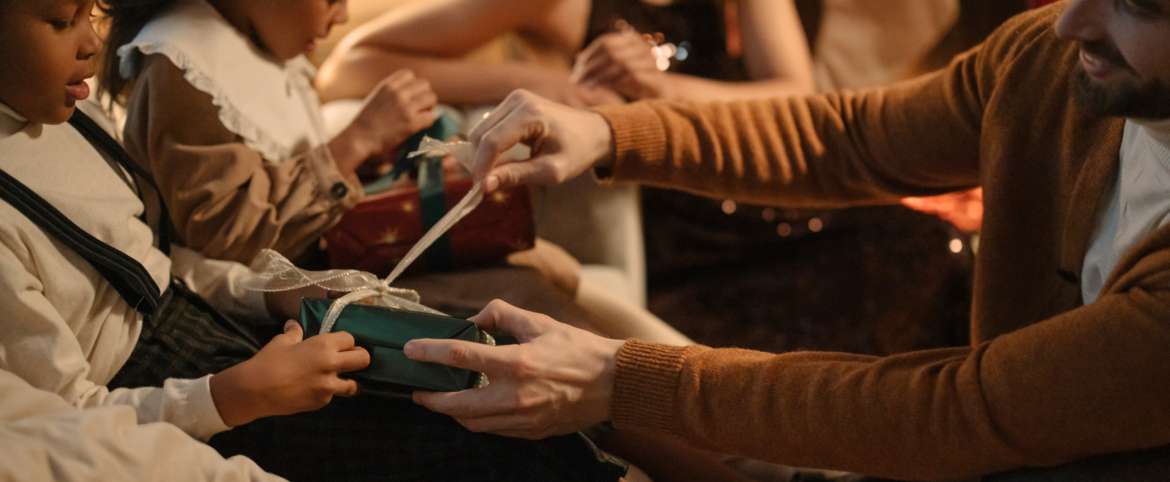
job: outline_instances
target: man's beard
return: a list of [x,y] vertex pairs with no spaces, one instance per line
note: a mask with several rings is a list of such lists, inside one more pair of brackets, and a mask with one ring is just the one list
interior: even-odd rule
[[1153,79],[1143,79],[1130,67],[1116,48],[1101,42],[1083,43],[1082,48],[1090,53],[1113,63],[1118,69],[1130,72],[1135,78],[1123,80],[1116,85],[1108,87],[1095,83],[1079,64],[1070,80],[1074,98],[1080,105],[1093,112],[1106,116],[1153,119],[1170,119],[1170,82]]

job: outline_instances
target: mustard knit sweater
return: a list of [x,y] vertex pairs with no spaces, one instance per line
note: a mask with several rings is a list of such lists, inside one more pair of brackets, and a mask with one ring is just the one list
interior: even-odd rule
[[1009,20],[981,46],[961,56],[940,72],[886,89],[808,97],[709,104],[650,102],[598,109],[612,125],[617,148],[612,178],[752,202],[804,206],[841,206],[895,202],[900,197],[929,195],[983,186],[985,214],[976,266],[970,347],[913,352],[884,358],[841,353],[801,352],[776,355],[737,349],[677,348],[630,341],[619,352],[611,414],[616,426],[647,428],[675,435],[693,444],[798,466],[833,468],[897,478],[956,478],[1025,466],[1050,466],[1085,457],[1170,444],[1170,228],[1159,229],[1141,241],[1120,261],[1095,303],[1083,306],[1077,277],[1109,188],[1115,178],[1124,119],[1099,117],[1073,102],[1068,80],[1077,64],[1078,45],[1055,37],[1053,24],[1066,2]]

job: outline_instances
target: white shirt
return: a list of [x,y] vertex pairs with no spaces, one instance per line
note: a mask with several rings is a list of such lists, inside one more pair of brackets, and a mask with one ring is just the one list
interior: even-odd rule
[[1102,213],[1100,223],[1084,260],[1081,276],[1083,302],[1088,305],[1097,299],[1104,284],[1122,256],[1145,236],[1170,221],[1170,121],[1153,122],[1129,120],[1125,126],[1120,154],[1120,171],[1109,202]]
[[[105,387],[130,356],[142,328],[142,315],[129,306],[116,291],[88,262],[47,234],[9,204],[0,201],[0,305],[5,313],[0,319],[0,369],[14,373],[39,389],[55,393],[76,407],[127,405],[135,409],[139,423],[170,422],[196,438],[206,439],[226,428],[211,398],[208,377],[195,380],[168,380],[163,387],[109,390]],[[106,159],[69,125],[42,125],[29,122],[0,103],[0,167],[39,194],[85,231],[143,264],[162,291],[168,286],[172,270],[213,304],[232,316],[249,319],[267,319],[262,294],[234,292],[230,278],[246,274],[247,268],[233,263],[207,260],[189,250],[176,247],[173,261],[153,247],[153,231],[138,218],[144,209],[141,200]],[[105,121],[97,105],[86,101],[78,105],[99,123]]]
[[161,423],[138,425],[133,408],[127,406],[75,409],[54,394],[38,390],[11,373],[0,371],[0,455],[0,480],[15,481],[95,482],[104,481],[150,481],[154,480],[204,482],[251,481],[279,482],[282,478],[264,472],[251,460],[239,455],[226,460],[213,449],[191,438],[172,425]]

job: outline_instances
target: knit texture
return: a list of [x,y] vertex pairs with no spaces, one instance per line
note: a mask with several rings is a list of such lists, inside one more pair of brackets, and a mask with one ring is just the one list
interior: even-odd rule
[[985,213],[975,272],[970,347],[918,351],[884,358],[823,352],[773,354],[733,349],[672,350],[630,343],[617,368],[613,410],[615,426],[643,427],[678,435],[692,444],[797,466],[841,469],[897,479],[956,479],[1026,466],[1051,466],[1098,454],[1132,451],[1170,444],[1170,293],[1170,228],[1160,229],[1138,242],[1118,263],[1096,303],[1082,304],[1078,276],[1103,203],[1116,176],[1124,119],[1103,117],[1077,105],[1068,82],[1078,65],[1078,44],[1056,38],[1052,26],[1066,2],[1024,14],[1007,22],[981,46],[957,58],[945,70],[887,88],[795,98],[703,104],[653,101],[598,110],[615,130],[614,180],[666,186],[753,204],[823,207],[892,203],[905,196],[924,196],[983,186]]

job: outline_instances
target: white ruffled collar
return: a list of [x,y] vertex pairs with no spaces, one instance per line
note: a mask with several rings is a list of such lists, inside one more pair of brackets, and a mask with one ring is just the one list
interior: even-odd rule
[[212,96],[224,126],[241,137],[247,146],[259,152],[269,161],[279,162],[324,143],[326,139],[320,120],[320,102],[310,82],[316,70],[302,55],[281,65],[263,53],[205,0],[180,0],[175,6],[150,21],[131,42],[119,49],[121,75],[128,78],[137,76],[144,55],[162,54],[185,73],[185,77],[195,88]]

